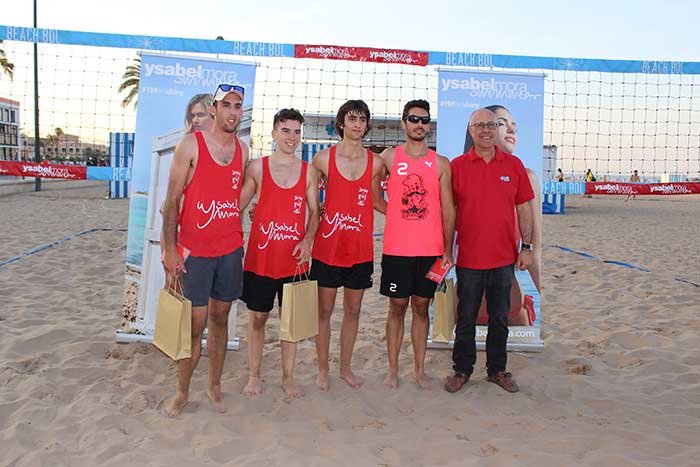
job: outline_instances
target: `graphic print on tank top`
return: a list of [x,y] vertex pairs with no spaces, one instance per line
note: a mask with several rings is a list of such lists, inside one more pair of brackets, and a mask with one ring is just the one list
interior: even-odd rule
[[403,191],[401,200],[404,207],[401,211],[403,218],[407,220],[422,220],[426,218],[429,212],[429,205],[427,201],[427,197],[428,191],[425,187],[422,176],[411,172],[402,182],[403,187]]

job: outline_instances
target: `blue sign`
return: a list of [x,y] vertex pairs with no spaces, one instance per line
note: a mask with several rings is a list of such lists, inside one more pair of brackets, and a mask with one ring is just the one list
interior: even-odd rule
[[479,108],[490,107],[496,114],[516,123],[516,131],[509,135],[511,152],[520,158],[525,166],[533,170],[542,181],[544,102],[544,75],[470,71],[456,71],[440,70],[438,77],[438,97],[439,113],[437,139],[437,152],[451,160],[464,153],[468,122],[472,113]]

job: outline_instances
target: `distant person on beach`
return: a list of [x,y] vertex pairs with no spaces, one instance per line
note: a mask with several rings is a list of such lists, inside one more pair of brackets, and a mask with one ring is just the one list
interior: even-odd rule
[[[187,135],[177,144],[171,166],[165,203],[163,207],[163,262],[166,273],[166,283],[173,287],[181,281],[183,293],[192,303],[192,357],[178,361],[178,381],[176,395],[164,403],[160,412],[169,417],[177,416],[188,403],[190,379],[202,353],[201,342],[204,328],[208,326],[207,345],[209,368],[209,378],[207,394],[215,410],[224,413],[221,377],[228,339],[228,316],[232,301],[240,297],[242,286],[243,235],[240,217],[239,201],[244,172],[248,157],[248,147],[238,139],[236,134],[243,112],[244,87],[222,84],[216,88],[210,111],[214,116],[214,125],[210,132],[196,131]],[[186,261],[178,250],[178,245],[191,251]],[[182,210],[178,211],[184,194]]]
[[373,228],[374,224],[374,206],[378,203],[384,203],[380,189],[383,163],[379,156],[362,146],[362,140],[370,130],[370,110],[363,100],[348,100],[338,110],[335,122],[335,129],[341,140],[338,144],[317,153],[312,162],[313,167],[320,173],[325,182],[325,202],[320,224],[313,244],[311,278],[318,281],[319,313],[319,333],[316,339],[318,366],[317,386],[325,392],[329,387],[329,354],[331,335],[331,318],[335,305],[338,288],[343,287],[343,315],[340,330],[340,350],[339,373],[341,379],[354,389],[359,389],[363,381],[352,371],[351,364],[353,351],[358,331],[362,300],[365,290],[372,287],[374,252]]
[[[249,378],[242,392],[245,396],[255,396],[262,393],[262,382],[260,372],[265,334],[265,326],[277,296],[279,307],[288,297],[283,297],[283,285],[301,279],[308,269],[313,239],[319,224],[318,203],[318,176],[315,169],[295,156],[295,151],[301,141],[303,117],[296,109],[282,109],[274,115],[272,135],[276,145],[272,155],[251,161],[246,170],[241,196],[241,209],[245,209],[254,195],[257,199],[254,216],[252,220],[244,264],[244,275],[242,299],[250,310],[247,331]],[[296,342],[281,341],[282,367],[282,388],[291,400],[304,396],[302,390],[296,385],[293,374],[297,346]]]
[[[590,168],[586,171],[584,178],[586,182],[596,182],[596,178],[593,174]],[[592,198],[592,195],[588,194],[584,195],[585,198]]]
[[564,182],[564,175],[561,168],[558,168],[556,178],[557,182]]
[[[526,270],[534,260],[532,249],[533,213],[529,202],[535,197],[525,168],[518,158],[500,149],[497,144],[498,119],[494,111],[484,108],[474,112],[469,120],[469,131],[474,143],[470,151],[452,161],[452,181],[456,210],[456,223],[458,251],[457,264],[457,276],[458,314],[453,352],[454,372],[445,382],[445,389],[450,393],[459,391],[470,379],[476,360],[476,323],[479,309],[485,292],[488,306],[488,337],[486,343],[488,381],[493,382],[509,392],[516,392],[520,389],[506,368],[507,357],[508,319],[512,287],[515,280],[514,269]],[[519,251],[515,228],[515,210],[522,242]]]
[[214,124],[214,116],[210,110],[213,98],[212,94],[204,93],[194,95],[187,104],[185,114],[185,133],[192,133],[195,131],[210,131]]
[[430,129],[430,106],[426,100],[414,100],[405,104],[400,125],[406,134],[406,142],[399,146],[386,149],[382,154],[385,170],[389,175],[387,186],[388,204],[379,208],[386,211],[380,293],[389,298],[389,309],[386,327],[389,368],[385,384],[386,388],[397,388],[399,384],[399,354],[403,340],[405,315],[410,302],[412,312],[411,340],[413,346],[415,379],[421,389],[432,389],[432,382],[424,368],[429,325],[428,308],[438,285],[425,277],[435,262],[439,261],[443,267],[450,267],[452,263],[452,246],[455,216],[451,185],[450,161],[429,148],[426,142]]
[[[640,177],[637,170],[634,170],[631,175],[629,181],[629,183],[640,183],[641,181]],[[628,201],[632,196],[632,199],[636,199],[636,194],[628,194],[626,200],[624,201]]]

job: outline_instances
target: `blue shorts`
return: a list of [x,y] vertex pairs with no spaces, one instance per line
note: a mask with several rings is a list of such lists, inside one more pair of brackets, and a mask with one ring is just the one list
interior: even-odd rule
[[194,307],[207,306],[210,298],[225,302],[231,302],[241,297],[243,279],[242,268],[243,248],[241,247],[231,253],[217,257],[198,257],[190,256],[185,262],[186,273],[182,273],[181,278],[184,296],[189,299]]

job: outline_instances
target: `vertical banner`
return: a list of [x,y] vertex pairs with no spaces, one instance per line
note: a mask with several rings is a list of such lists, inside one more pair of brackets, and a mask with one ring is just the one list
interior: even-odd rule
[[[443,70],[438,73],[438,113],[437,152],[451,160],[468,151],[473,143],[467,135],[467,127],[471,114],[477,109],[486,107],[494,112],[498,120],[516,122],[515,126],[499,126],[497,143],[504,151],[514,154],[522,160],[523,164],[535,174],[541,188],[543,177],[544,74],[521,74],[492,72]],[[512,307],[509,316],[509,349],[534,350],[542,348],[540,335],[541,314],[539,293],[528,271],[518,271],[516,275],[517,282],[514,286],[511,296]],[[483,303],[478,317],[477,343],[483,346],[486,339],[488,317]]]
[[235,84],[245,87],[244,113],[239,129],[239,137],[245,141],[249,139],[256,69],[255,64],[239,63],[206,59],[166,55],[153,55],[143,53],[141,57],[141,62],[136,125],[130,194],[130,205],[126,263],[131,266],[141,267],[144,244],[144,233],[148,201],[153,142],[155,138],[163,135],[186,131],[187,113],[190,101],[198,95],[213,94],[219,84]]

